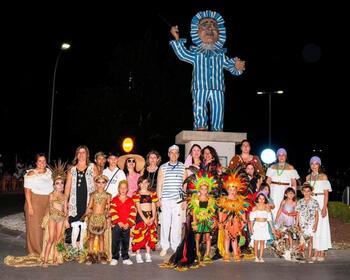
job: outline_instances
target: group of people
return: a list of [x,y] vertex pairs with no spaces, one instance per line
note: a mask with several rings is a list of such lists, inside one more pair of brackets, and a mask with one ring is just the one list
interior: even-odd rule
[[[7,256],[5,263],[16,266],[39,265],[45,266],[58,264],[66,261],[67,245],[79,251],[79,261],[89,265],[97,262],[117,265],[120,258],[123,264],[131,265],[130,250],[136,254],[136,263],[152,262],[151,251],[156,249],[157,243],[161,250],[160,255],[165,258],[171,249],[173,253],[161,267],[175,267],[182,270],[210,263],[215,259],[222,258],[225,262],[238,261],[253,254],[249,249],[254,247],[254,258],[256,262],[263,262],[264,248],[283,238],[287,249],[308,247],[308,262],[323,261],[327,250],[332,247],[327,207],[330,184],[321,167],[321,159],[313,156],[310,161],[310,172],[301,188],[304,198],[297,201],[296,192],[298,173],[287,161],[287,151],[282,148],[277,151],[277,162],[265,170],[258,157],[250,154],[250,143],[245,139],[241,144],[241,152],[232,158],[228,167],[221,166],[218,155],[212,146],[202,148],[198,145],[193,145],[184,163],[179,161],[179,148],[176,144],[168,148],[169,161],[161,165],[161,157],[157,151],[148,152],[145,160],[141,155],[129,154],[121,156],[111,153],[107,156],[102,152],[96,153],[94,163],[89,162],[89,149],[85,146],[78,146],[71,167],[67,168],[61,163],[49,169],[44,153],[36,155],[36,167],[25,174],[25,204],[27,257]],[[295,229],[301,239],[292,234]],[[103,168],[107,161],[109,167]],[[141,255],[143,248],[147,253]]]

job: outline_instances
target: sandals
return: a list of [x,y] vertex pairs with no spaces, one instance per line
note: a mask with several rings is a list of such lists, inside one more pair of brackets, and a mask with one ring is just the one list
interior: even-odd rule
[[91,254],[88,254],[86,258],[85,263],[87,265],[91,265],[92,263],[92,258]]
[[206,263],[212,263],[212,260],[209,255],[205,255],[203,259],[203,262]]
[[225,254],[223,258],[223,261],[226,262],[230,262],[230,254]]

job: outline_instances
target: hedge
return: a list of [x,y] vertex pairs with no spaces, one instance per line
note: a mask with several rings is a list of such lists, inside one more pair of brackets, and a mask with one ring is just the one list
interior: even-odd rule
[[350,206],[341,202],[334,201],[330,201],[328,207],[329,215],[332,217],[338,218],[342,220],[342,221],[346,223],[350,223]]

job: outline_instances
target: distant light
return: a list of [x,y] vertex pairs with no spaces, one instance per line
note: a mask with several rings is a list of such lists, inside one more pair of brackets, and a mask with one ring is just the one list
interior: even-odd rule
[[276,155],[275,151],[271,150],[273,149],[267,148],[269,149],[264,149],[262,153],[261,152],[261,157],[262,161],[266,164],[270,164],[274,162],[275,160],[276,162]]
[[282,90],[278,90],[276,91],[258,91],[257,93],[258,95],[269,94],[274,94],[274,93],[278,94],[282,94],[285,92]]
[[62,51],[63,50],[66,50],[70,48],[71,45],[67,43],[63,43],[61,46]]
[[128,137],[124,139],[122,143],[122,147],[124,152],[128,153],[131,152],[134,146],[134,140],[133,142],[132,138]]

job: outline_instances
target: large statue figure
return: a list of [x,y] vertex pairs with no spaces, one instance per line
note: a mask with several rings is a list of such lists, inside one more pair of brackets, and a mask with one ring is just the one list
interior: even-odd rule
[[211,131],[223,131],[224,107],[224,93],[225,87],[223,70],[226,69],[234,75],[240,75],[245,69],[245,62],[236,57],[232,59],[228,58],[225,54],[227,50],[223,46],[226,39],[226,32],[223,18],[219,13],[212,11],[201,11],[194,16],[191,23],[191,34],[192,40],[195,46],[191,46],[189,50],[185,47],[186,39],[179,39],[179,33],[178,26],[173,26],[170,31],[175,39],[169,42],[179,59],[193,65],[192,84],[191,88],[193,101],[194,130],[208,130],[207,103],[209,102],[211,118]]

